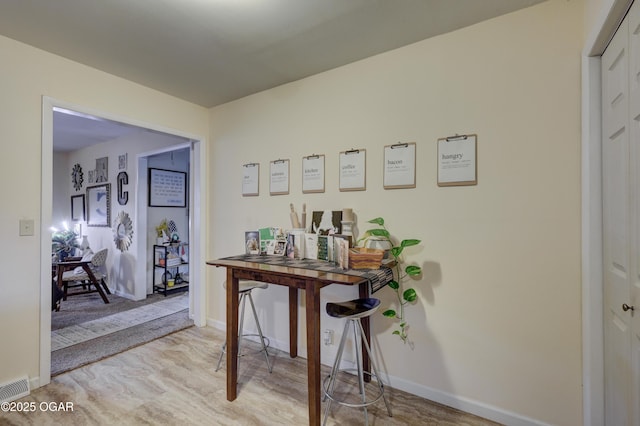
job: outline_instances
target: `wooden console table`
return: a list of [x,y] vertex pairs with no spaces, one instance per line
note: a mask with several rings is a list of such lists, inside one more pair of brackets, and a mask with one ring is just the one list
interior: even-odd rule
[[[297,356],[298,300],[298,290],[305,290],[306,310],[308,388],[309,425],[321,425],[321,415],[320,310],[320,289],[331,284],[359,286],[359,297],[369,297],[372,288],[378,290],[394,278],[392,272],[388,267],[377,270],[353,270],[341,271],[328,262],[290,259],[280,256],[241,255],[222,259],[207,261],[208,265],[227,268],[226,302],[227,344],[226,358],[227,374],[227,401],[233,401],[237,398],[238,334],[238,280],[253,280],[289,287],[289,316],[290,354],[292,358]],[[362,323],[368,340],[370,336],[369,318],[363,318]],[[369,363],[365,356],[364,368],[369,371]]]

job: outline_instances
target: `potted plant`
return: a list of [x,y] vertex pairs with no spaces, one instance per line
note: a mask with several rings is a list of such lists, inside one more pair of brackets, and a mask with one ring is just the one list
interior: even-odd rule
[[78,234],[71,229],[60,231],[55,231],[52,235],[52,255],[56,255],[59,261],[64,261],[66,257],[75,255],[75,249],[79,247],[79,244],[77,240]]
[[159,225],[155,227],[155,228],[157,235],[157,244],[160,245],[164,243],[164,236],[168,231],[168,227],[167,220],[163,219]]
[[401,241],[399,245],[394,245],[383,218],[379,217],[368,221],[368,223],[376,224],[380,228],[368,229],[358,243],[365,242],[370,239],[382,239],[388,241],[391,246],[389,252],[393,259],[394,280],[389,283],[389,287],[395,292],[399,306],[398,310],[392,309],[388,309],[383,312],[384,317],[393,318],[399,321],[398,328],[392,333],[399,336],[404,343],[407,343],[408,333],[408,324],[405,318],[405,306],[413,302],[417,299],[417,292],[412,288],[404,289],[402,283],[406,278],[419,276],[422,272],[421,267],[416,265],[404,265],[405,262],[401,256],[405,248],[417,245],[422,241],[415,239],[405,239]]

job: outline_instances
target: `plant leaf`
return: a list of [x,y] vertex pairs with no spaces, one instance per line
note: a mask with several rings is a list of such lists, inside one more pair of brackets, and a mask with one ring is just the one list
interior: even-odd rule
[[396,315],[396,311],[392,309],[390,309],[383,312],[383,316],[388,317],[395,317]]
[[396,246],[391,248],[391,253],[395,258],[399,257],[403,250],[403,247],[401,246]]
[[390,235],[388,231],[384,229],[378,228],[374,229],[371,229],[367,231],[370,235],[388,238],[390,238]]
[[400,335],[400,333],[397,329],[395,332],[394,330],[392,334],[396,335]]
[[417,294],[414,289],[410,288],[410,289],[405,290],[403,294],[403,298],[408,302],[412,302],[416,300],[417,298]]
[[395,290],[397,290],[399,287],[399,283],[397,281],[393,280],[388,283],[388,285],[389,287]]
[[380,226],[384,226],[384,219],[381,217],[379,217],[368,221],[368,223],[371,223],[376,224]]
[[415,239],[405,239],[407,240],[402,240],[401,245],[403,247],[407,247],[417,245],[422,241]]
[[406,275],[413,276],[420,275],[422,271],[421,267],[414,265],[410,265],[406,267],[405,272],[408,274]]

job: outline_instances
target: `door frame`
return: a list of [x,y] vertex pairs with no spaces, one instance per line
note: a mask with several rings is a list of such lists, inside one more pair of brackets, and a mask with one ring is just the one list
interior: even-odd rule
[[604,425],[604,323],[603,304],[604,300],[603,281],[602,171],[602,139],[601,114],[602,108],[601,89],[601,56],[634,0],[609,0],[602,7],[588,31],[582,55],[582,113],[581,167],[582,171],[582,204],[581,208],[582,226],[582,349],[583,385],[583,425],[588,426]]
[[[189,316],[194,320],[194,324],[199,327],[206,325],[206,296],[204,255],[206,246],[204,220],[205,216],[206,196],[205,192],[206,173],[204,161],[206,157],[206,146],[204,136],[188,134],[178,131],[124,117],[93,110],[49,97],[42,96],[41,178],[41,214],[40,221],[41,249],[40,254],[41,285],[40,302],[40,357],[38,386],[42,386],[50,383],[51,353],[51,264],[49,226],[52,219],[52,203],[53,197],[51,183],[53,172],[53,107],[64,108],[123,123],[177,136],[191,140],[190,149],[191,170],[190,177],[191,198],[189,211],[190,247],[190,297]],[[136,232],[133,238],[139,238],[138,245],[147,239]]]

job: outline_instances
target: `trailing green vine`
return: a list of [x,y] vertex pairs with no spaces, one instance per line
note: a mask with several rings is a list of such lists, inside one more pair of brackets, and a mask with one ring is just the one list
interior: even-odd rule
[[401,256],[405,248],[417,245],[422,241],[415,239],[406,239],[401,241],[396,247],[391,239],[391,235],[385,225],[384,219],[380,217],[367,221],[370,223],[380,226],[380,228],[368,229],[358,243],[364,241],[372,237],[380,237],[390,242],[392,246],[389,253],[393,256],[394,264],[394,279],[388,285],[395,292],[398,302],[399,307],[398,311],[391,309],[387,309],[382,313],[385,317],[394,318],[399,321],[398,329],[394,330],[392,334],[399,336],[404,343],[407,343],[409,326],[405,318],[405,306],[410,303],[414,302],[417,298],[417,292],[412,288],[403,289],[402,282],[405,278],[419,276],[422,272],[422,267],[415,265],[409,265],[404,268],[404,262]]

